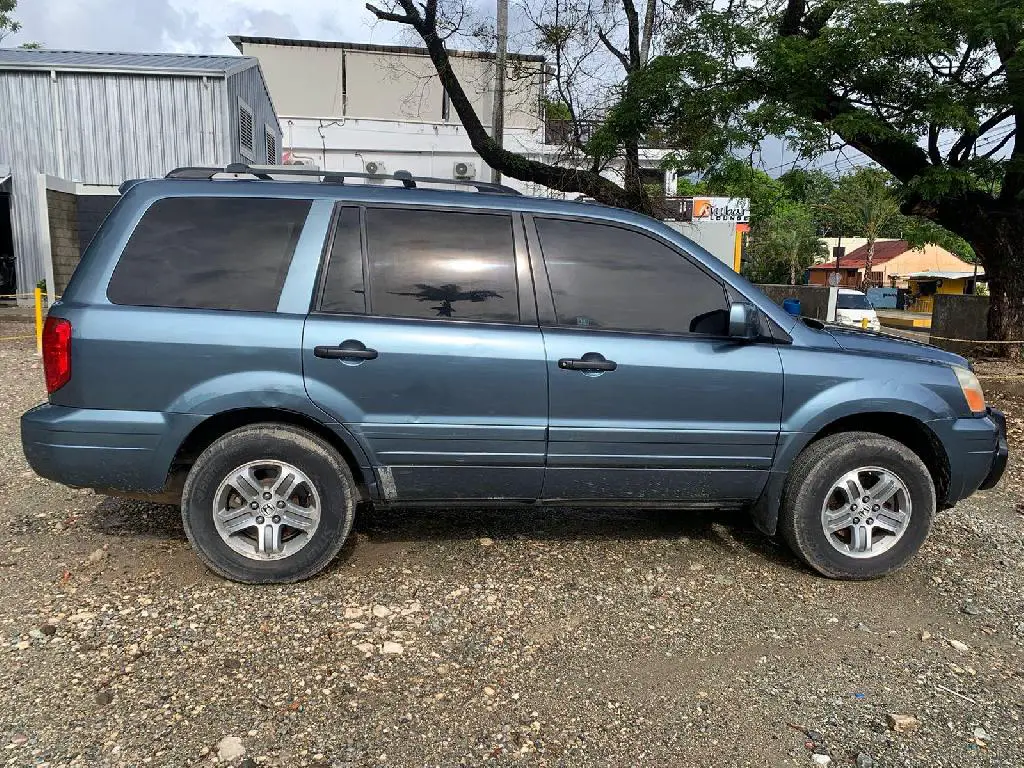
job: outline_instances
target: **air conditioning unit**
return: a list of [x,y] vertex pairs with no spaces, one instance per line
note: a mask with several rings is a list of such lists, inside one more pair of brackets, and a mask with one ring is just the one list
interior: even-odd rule
[[374,175],[382,175],[386,174],[386,168],[383,162],[379,161],[366,161],[364,164],[364,171],[369,174]]
[[474,163],[460,161],[453,164],[453,176],[455,179],[466,180],[471,180],[476,178],[476,168]]

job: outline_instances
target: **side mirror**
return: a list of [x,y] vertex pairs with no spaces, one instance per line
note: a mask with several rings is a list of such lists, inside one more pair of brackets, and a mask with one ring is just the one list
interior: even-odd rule
[[761,337],[760,314],[756,307],[751,304],[742,302],[735,302],[730,305],[729,312],[728,334],[730,338],[749,341],[753,341]]

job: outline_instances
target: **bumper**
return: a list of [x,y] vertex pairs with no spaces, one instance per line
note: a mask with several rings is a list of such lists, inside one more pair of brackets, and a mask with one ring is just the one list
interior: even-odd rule
[[1003,413],[995,409],[989,408],[988,415],[996,424],[999,430],[997,448],[988,474],[979,487],[979,490],[987,490],[998,484],[1007,466],[1009,452],[1007,438],[1006,421]]
[[[947,452],[950,470],[947,503],[951,505],[971,495],[978,490],[984,490],[992,487],[998,483],[1006,467],[1008,456],[1005,416],[999,411],[990,407],[984,416],[957,419],[941,423],[943,427],[936,430]],[[933,422],[932,427],[938,427],[939,423]]]
[[44,404],[27,411],[21,418],[22,447],[31,468],[42,477],[70,486],[156,493],[164,488],[170,465],[181,439],[200,418],[151,412],[81,409]]

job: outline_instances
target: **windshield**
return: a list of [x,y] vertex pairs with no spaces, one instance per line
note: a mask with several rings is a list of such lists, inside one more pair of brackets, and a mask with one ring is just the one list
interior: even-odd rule
[[839,309],[864,310],[872,309],[872,306],[865,295],[861,294],[851,294],[839,293],[837,306]]

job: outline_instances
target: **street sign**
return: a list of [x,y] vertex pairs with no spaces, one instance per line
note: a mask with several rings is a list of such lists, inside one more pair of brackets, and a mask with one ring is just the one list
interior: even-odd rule
[[830,272],[828,279],[829,285],[833,287],[838,287],[841,282],[841,277],[838,271]]

